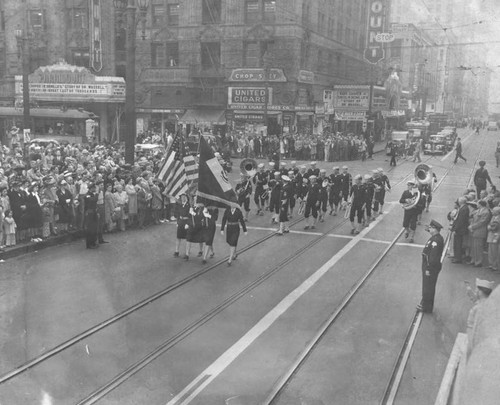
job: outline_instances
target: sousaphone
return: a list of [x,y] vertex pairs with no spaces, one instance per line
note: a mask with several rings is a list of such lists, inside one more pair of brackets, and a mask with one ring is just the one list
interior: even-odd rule
[[241,173],[245,174],[251,178],[252,177],[257,173],[257,162],[253,159],[246,158],[248,159],[243,159],[241,163],[240,162],[240,167]]

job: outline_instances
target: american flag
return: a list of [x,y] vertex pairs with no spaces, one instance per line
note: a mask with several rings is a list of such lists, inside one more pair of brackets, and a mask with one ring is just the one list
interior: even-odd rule
[[180,198],[180,195],[187,192],[191,184],[198,182],[198,169],[195,158],[187,153],[180,135],[176,133],[171,147],[166,158],[163,163],[157,176],[165,185],[165,194],[177,199]]

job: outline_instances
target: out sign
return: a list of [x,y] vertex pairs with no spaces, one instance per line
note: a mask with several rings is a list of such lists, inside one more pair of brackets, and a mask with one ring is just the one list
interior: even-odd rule
[[377,36],[384,33],[385,24],[386,0],[369,0],[370,9],[369,7],[367,26],[367,43],[364,52],[364,57],[369,63],[376,64],[385,57],[385,51],[383,47],[383,42],[377,41]]

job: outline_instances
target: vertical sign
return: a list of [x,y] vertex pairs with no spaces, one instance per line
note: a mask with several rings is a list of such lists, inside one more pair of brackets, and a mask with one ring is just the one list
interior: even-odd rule
[[364,52],[364,57],[370,64],[376,64],[385,57],[385,50],[382,42],[377,42],[376,39],[377,35],[383,33],[385,28],[386,0],[368,0],[369,5],[367,27],[367,43]]
[[102,70],[103,67],[102,58],[101,25],[101,0],[90,0],[90,16],[89,20],[90,28],[90,64],[94,71],[98,72]]

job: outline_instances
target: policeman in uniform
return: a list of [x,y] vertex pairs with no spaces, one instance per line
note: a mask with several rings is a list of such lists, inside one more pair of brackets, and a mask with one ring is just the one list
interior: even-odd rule
[[321,168],[320,173],[317,182],[320,188],[319,201],[319,205],[318,209],[319,213],[319,221],[324,223],[324,216],[326,215],[328,203],[328,198],[329,180],[326,175],[326,170]]
[[257,207],[257,215],[263,215],[263,211],[265,206],[266,197],[266,190],[268,190],[268,173],[265,171],[263,162],[258,165],[258,172],[254,175],[253,179],[253,183],[255,187],[254,201]]
[[98,247],[97,241],[98,227],[99,217],[98,219],[97,205],[98,195],[96,191],[96,184],[90,183],[88,189],[88,193],[85,195],[84,200],[85,204],[84,219],[86,242],[86,249],[94,249]]
[[291,178],[284,174],[281,178],[283,183],[280,192],[279,200],[280,205],[279,212],[279,226],[278,235],[282,235],[289,232],[288,223],[288,211],[291,194],[292,191],[291,186]]
[[422,254],[422,299],[417,308],[419,310],[426,313],[432,313],[434,304],[435,291],[438,275],[441,269],[441,259],[444,247],[444,240],[440,232],[443,226],[435,220],[431,220],[430,224],[426,229],[431,235],[424,248]]
[[236,186],[235,191],[238,197],[238,203],[241,207],[241,209],[245,211],[244,219],[247,223],[250,210],[250,200],[252,192],[252,184],[250,180],[248,175],[241,173],[240,176],[240,182]]
[[330,215],[336,216],[338,210],[339,204],[342,198],[342,178],[340,174],[340,170],[337,166],[333,168],[333,173],[329,177],[330,188],[328,200],[330,208]]
[[[359,174],[354,177],[354,183],[351,188],[349,197],[350,205],[349,219],[351,223],[351,234],[359,234],[361,230],[366,198],[365,197],[365,189],[362,183],[362,176]],[[357,226],[354,221],[357,215]]]
[[351,174],[348,172],[348,168],[347,166],[343,166],[343,172],[341,173],[342,185],[342,197],[343,201],[342,205],[344,210],[346,209],[350,194],[351,194],[352,178]]
[[[403,227],[405,228],[405,238],[410,238],[408,243],[413,243],[417,222],[418,211],[418,207],[416,205],[408,209],[404,209]],[[399,202],[402,204],[409,204],[414,199],[415,195],[413,191],[416,185],[415,181],[408,181],[407,183],[408,189],[404,191],[401,197]]]
[[[317,176],[311,174],[308,179],[309,183],[306,196],[305,197],[305,210],[304,214],[306,221],[306,225],[303,229],[315,229],[315,227],[318,216],[319,200],[320,188],[317,182]],[[313,220],[311,226],[309,218],[312,214]]]

